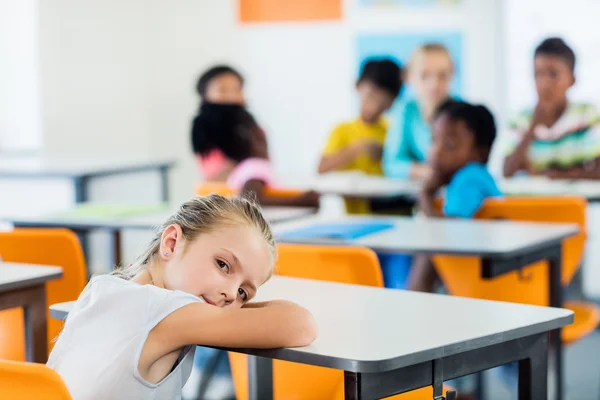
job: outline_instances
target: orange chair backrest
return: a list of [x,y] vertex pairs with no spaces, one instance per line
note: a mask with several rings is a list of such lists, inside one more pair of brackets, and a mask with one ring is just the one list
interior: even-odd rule
[[[547,262],[539,262],[528,266],[519,272],[515,271],[493,279],[485,280],[480,276],[481,266],[480,259],[472,257],[442,256],[435,256],[433,260],[437,271],[447,288],[450,294],[468,297],[541,305],[549,305]],[[501,199],[488,199],[475,218],[484,219],[506,219],[510,220],[555,223],[576,223],[580,228],[579,234],[564,241],[562,248],[562,284],[567,285],[579,267],[583,256],[586,237],[586,202],[583,198],[571,197],[509,197]]]
[[55,371],[42,364],[0,360],[0,394],[2,399],[35,400],[70,400],[72,399],[65,384],[59,374]]
[[206,196],[212,194],[217,194],[226,197],[230,197],[235,195],[239,192],[227,186],[225,182],[216,182],[206,181],[208,182],[203,182],[196,187],[195,195],[200,196]]
[[[87,283],[87,274],[84,257],[78,238],[73,232],[65,229],[36,229],[24,228],[6,232],[0,232],[0,257],[3,261],[56,266],[63,267],[63,275],[61,279],[48,282],[46,286],[47,291],[46,300],[48,305],[68,301],[76,300]],[[22,308],[0,311],[0,359],[7,359],[17,361],[25,361],[25,350]],[[48,329],[49,351],[53,346],[53,339],[58,335],[64,323],[50,318],[48,309]]]
[[[383,280],[377,257],[373,251],[367,248],[280,244],[278,247],[279,257],[275,271],[277,275],[373,286],[383,287]],[[282,400],[305,399],[338,399],[340,395],[339,388],[343,381],[343,371],[288,362],[275,360],[273,364],[273,370],[274,398]],[[229,353],[231,368],[235,386],[237,400],[243,400],[248,398],[247,366],[247,356],[237,353]]]
[[[195,194],[198,196],[205,196],[211,194],[218,194],[226,197],[230,197],[239,194],[238,190],[228,187],[225,182],[215,182],[210,181],[199,184],[196,188]],[[265,193],[272,197],[289,198],[296,197],[302,194],[303,190],[280,188],[273,188],[271,187],[266,189]]]

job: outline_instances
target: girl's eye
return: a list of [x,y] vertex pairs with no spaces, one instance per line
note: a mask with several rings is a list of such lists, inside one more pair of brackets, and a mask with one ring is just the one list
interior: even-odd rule
[[239,294],[242,300],[243,301],[245,302],[248,298],[248,296],[245,290],[241,288],[238,289],[238,294]]
[[220,269],[227,273],[229,272],[229,267],[226,263],[221,260],[217,260],[217,264]]

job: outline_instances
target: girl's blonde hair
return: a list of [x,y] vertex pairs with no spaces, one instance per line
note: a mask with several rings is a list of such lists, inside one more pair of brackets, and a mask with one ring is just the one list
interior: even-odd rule
[[441,53],[447,56],[450,61],[452,68],[454,64],[450,53],[447,48],[443,45],[439,43],[428,43],[420,46],[415,49],[411,55],[409,60],[408,67],[409,70],[414,67],[418,59],[424,55],[432,53],[437,52]]
[[274,262],[277,257],[274,236],[269,224],[262,214],[258,206],[254,202],[242,197],[234,197],[228,198],[214,194],[195,197],[183,203],[176,212],[167,219],[157,231],[146,250],[142,253],[128,266],[115,269],[112,274],[129,280],[144,270],[157,257],[160,250],[161,238],[165,229],[171,225],[180,225],[185,242],[191,242],[202,234],[209,233],[218,227],[227,224],[246,224],[255,228],[261,233],[268,245]]

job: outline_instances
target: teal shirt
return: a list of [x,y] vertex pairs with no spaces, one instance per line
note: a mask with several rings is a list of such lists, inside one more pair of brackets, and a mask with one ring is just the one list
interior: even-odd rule
[[429,125],[423,118],[416,99],[410,99],[402,102],[392,117],[392,122],[387,134],[383,154],[382,165],[385,175],[392,178],[398,178],[405,179],[409,178],[412,163],[422,163],[427,160],[429,151],[431,144],[431,130]]

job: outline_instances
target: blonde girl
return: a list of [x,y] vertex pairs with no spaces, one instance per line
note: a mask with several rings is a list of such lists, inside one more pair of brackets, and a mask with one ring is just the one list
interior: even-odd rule
[[430,169],[427,163],[427,157],[431,143],[431,131],[430,124],[437,107],[450,97],[449,90],[454,71],[453,61],[449,52],[442,44],[430,43],[421,46],[415,50],[410,59],[407,70],[407,80],[414,90],[415,97],[403,100],[396,115],[392,115],[392,124],[388,131],[384,148],[382,165],[386,176],[405,179],[424,179],[429,175]]
[[261,285],[271,277],[276,257],[274,238],[270,228],[257,206],[245,199],[212,196],[196,197],[182,204],[177,212],[165,222],[146,250],[128,267],[113,274],[93,278],[80,296],[69,315],[64,328],[49,358],[48,365],[60,373],[74,398],[80,400],[105,399],[180,399],[182,388],[190,374],[193,361],[193,345],[265,348],[304,346],[312,342],[317,334],[313,316],[299,305],[284,301],[249,303]]

